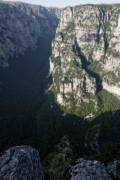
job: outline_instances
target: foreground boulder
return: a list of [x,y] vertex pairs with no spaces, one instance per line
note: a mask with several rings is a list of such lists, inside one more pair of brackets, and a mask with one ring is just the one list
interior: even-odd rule
[[82,180],[106,180],[119,179],[118,175],[116,173],[116,169],[114,165],[109,166],[109,167],[104,165],[104,164],[98,161],[95,161],[85,160],[81,158],[81,159],[78,160],[75,165],[70,167],[69,174],[70,172],[70,178],[71,176],[70,180],[79,180],[77,179]]
[[13,147],[9,149],[4,153],[0,159],[0,180],[4,180],[2,179],[9,180],[43,180],[43,173],[40,161],[40,159],[38,151],[29,146],[16,146],[18,147]]

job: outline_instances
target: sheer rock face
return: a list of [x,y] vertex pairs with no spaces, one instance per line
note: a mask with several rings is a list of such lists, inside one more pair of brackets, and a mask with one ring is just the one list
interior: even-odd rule
[[52,75],[53,81],[52,88],[56,95],[58,103],[64,106],[71,106],[71,102],[79,106],[81,102],[89,102],[94,100],[94,108],[98,104],[94,98],[94,96],[103,89],[104,89],[120,97],[120,78],[119,80],[120,70],[119,66],[120,64],[120,6],[118,5],[86,5],[82,6],[70,7],[63,9],[61,15],[60,22],[57,29],[55,38],[52,44],[52,54],[50,64],[50,72]]
[[13,180],[43,180],[43,173],[40,161],[39,152],[31,147],[27,146],[16,146],[18,147],[13,147],[7,150],[0,158],[0,179]]
[[19,55],[23,55],[25,51],[29,48],[29,49],[33,49],[37,47],[37,43],[40,37],[50,37],[54,36],[55,31],[58,24],[58,20],[60,12],[60,10],[59,9],[51,8],[45,8],[41,6],[32,5],[21,3],[6,3],[2,2],[1,4],[0,2],[0,67],[7,67],[9,66],[9,62],[8,60],[13,58],[14,57],[18,57]]

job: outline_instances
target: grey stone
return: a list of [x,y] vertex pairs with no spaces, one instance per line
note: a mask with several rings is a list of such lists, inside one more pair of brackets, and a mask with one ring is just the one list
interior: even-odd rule
[[40,159],[38,151],[29,146],[17,146],[9,149],[0,157],[0,178],[4,177],[8,180],[34,180],[43,180],[44,178],[42,169],[40,161]]
[[[116,96],[120,96],[120,80],[119,76],[120,70],[120,52],[120,7],[117,5],[109,5],[104,7],[97,5],[85,5],[87,6],[68,7],[63,9],[61,15],[61,19],[57,29],[55,38],[52,44],[52,55],[50,59],[50,72],[52,76],[53,82],[51,88],[55,89],[57,101],[60,105],[65,106],[68,111],[72,107],[72,103],[71,96],[74,98],[74,102],[76,109],[79,108],[82,102],[88,103],[92,101],[94,105],[93,106],[94,112],[99,111],[99,105],[98,101],[93,98],[100,90],[104,89]],[[91,141],[90,146],[92,150],[98,153],[99,151],[99,145],[97,142],[98,137],[98,133],[94,135]],[[97,78],[90,73],[89,67],[93,65],[97,64],[96,68],[98,69],[96,73]],[[88,119],[95,116],[92,110],[91,114],[90,112],[83,118]],[[108,75],[111,71],[117,80],[116,81]],[[107,30],[105,29],[107,24]],[[59,86],[57,85],[59,80]],[[95,72],[95,70],[92,71]],[[58,81],[55,80],[58,79]]]
[[0,67],[9,67],[9,59],[13,57],[17,57],[24,54],[26,50],[36,48],[38,41],[40,37],[51,37],[51,35],[54,35],[56,28],[58,24],[58,19],[60,15],[60,10],[56,8],[46,8],[41,6],[31,5],[23,3],[13,3],[15,2],[9,3],[10,2],[5,3],[0,2],[0,35],[1,33],[0,40]]
[[[106,180],[104,179],[109,180],[107,179],[111,180],[114,179],[111,176],[111,175],[108,171],[107,167],[105,166],[101,163],[97,161],[89,161],[82,159],[78,160],[77,160],[75,165],[70,167],[70,172],[69,170],[71,177],[71,179],[69,180],[76,180],[76,178],[84,180]],[[84,163],[84,167],[83,165]]]

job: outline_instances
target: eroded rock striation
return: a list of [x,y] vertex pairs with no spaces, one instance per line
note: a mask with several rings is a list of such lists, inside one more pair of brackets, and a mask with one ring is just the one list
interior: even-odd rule
[[43,180],[43,173],[42,169],[39,155],[38,151],[32,148],[33,147],[25,146],[17,146],[9,149],[0,157],[0,180],[6,179],[7,180]]
[[99,103],[96,98],[98,93],[104,90],[117,96],[120,96],[120,78],[119,80],[120,70],[119,66],[120,64],[120,48],[119,50],[120,42],[120,5],[119,4],[115,5],[88,5],[72,7],[68,7],[62,10],[60,21],[59,25],[57,29],[55,38],[52,45],[52,54],[50,64],[50,72],[52,75],[53,80],[52,89],[56,96],[57,102],[68,109],[75,105],[76,107],[80,107],[81,103],[85,103],[87,107],[88,105],[92,106],[92,110],[87,114],[87,118],[94,111],[98,111],[99,107]]

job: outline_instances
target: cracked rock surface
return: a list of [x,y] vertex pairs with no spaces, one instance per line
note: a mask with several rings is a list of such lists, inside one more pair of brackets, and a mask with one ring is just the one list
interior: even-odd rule
[[42,169],[39,155],[38,151],[29,146],[17,146],[11,148],[6,151],[5,152],[0,159],[0,180],[6,179],[9,180],[43,180],[43,173]]
[[107,167],[103,164],[98,161],[95,161],[85,160],[81,158],[81,159],[78,160],[75,165],[70,167],[70,176],[71,176],[70,180],[111,180],[115,178],[116,178],[116,171],[114,166],[108,167]]

